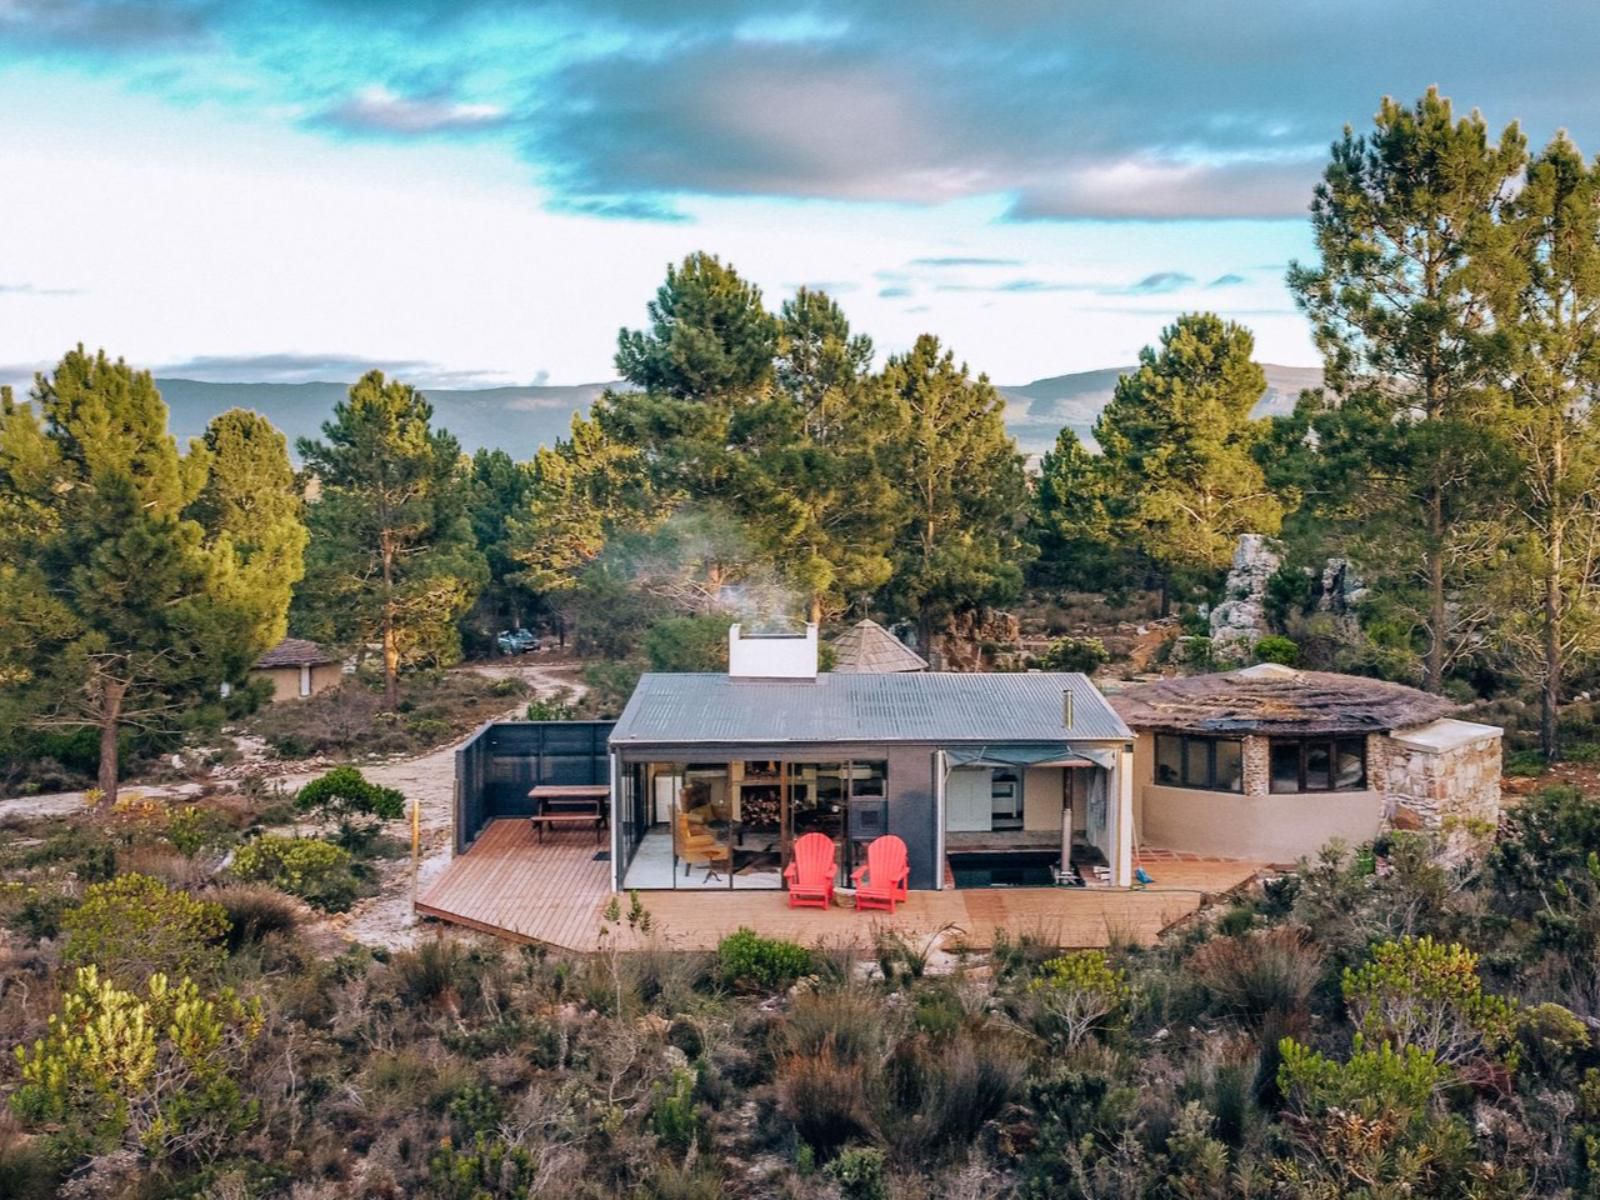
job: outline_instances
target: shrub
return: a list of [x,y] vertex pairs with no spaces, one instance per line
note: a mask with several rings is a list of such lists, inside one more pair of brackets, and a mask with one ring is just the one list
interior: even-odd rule
[[249,1044],[259,1035],[263,1022],[259,1002],[244,1003],[230,990],[207,996],[188,978],[171,985],[164,973],[153,974],[139,992],[120,990],[91,966],[80,969],[45,1037],[17,1053],[21,1080],[12,1097],[13,1108],[26,1122],[51,1128],[68,1154],[101,1153],[121,1147],[140,1150],[158,1160],[179,1153],[198,1157],[225,1150],[258,1118],[257,1104],[246,1099],[237,1079]]
[[950,1035],[938,1037],[920,1035],[901,1043],[888,1063],[878,1124],[901,1162],[920,1164],[963,1156],[984,1125],[998,1115],[1018,1090],[1026,1072],[1026,1059],[1015,1039],[993,1030],[969,1025]]
[[696,1076],[686,1069],[678,1068],[673,1073],[670,1085],[656,1084],[653,1089],[649,1121],[652,1129],[663,1145],[680,1156],[696,1145],[702,1152],[710,1150],[710,1130],[695,1099]]
[[843,1063],[861,1063],[875,1061],[885,1041],[885,1019],[881,998],[852,989],[824,992],[808,992],[797,996],[786,1018],[777,1029],[787,1054],[803,1056],[821,1055],[826,1050]]
[[742,928],[722,939],[718,947],[719,974],[726,986],[751,990],[774,991],[787,986],[810,971],[812,964],[811,952],[792,942],[762,937],[747,927]]
[[1417,1048],[1446,1065],[1457,1065],[1486,1053],[1515,1052],[1516,1010],[1512,1001],[1484,992],[1477,971],[1478,955],[1458,944],[1441,944],[1428,937],[1407,937],[1377,945],[1364,965],[1344,971],[1342,989],[1353,1020],[1369,1042]]
[[1111,967],[1103,951],[1085,950],[1051,959],[1042,964],[1040,973],[1029,984],[1029,1014],[1037,1031],[1045,1036],[1060,1038],[1069,1050],[1076,1048],[1094,1031],[1111,1027],[1121,1017],[1131,996],[1125,971]]
[[318,819],[339,825],[339,843],[350,848],[370,841],[379,820],[397,820],[405,816],[405,797],[398,790],[377,785],[366,780],[359,770],[351,766],[340,766],[302,787],[294,801],[298,810],[315,814]]
[[1063,637],[1052,642],[1040,659],[1040,666],[1048,670],[1091,674],[1110,659],[1109,653],[1100,638],[1090,637]]
[[454,1002],[474,981],[475,973],[468,948],[456,939],[442,937],[426,941],[413,950],[396,954],[391,961],[403,994],[410,1001],[417,1004],[432,1004],[444,1001]]
[[265,836],[240,848],[235,856],[232,867],[234,877],[245,882],[262,882],[299,897],[316,908],[334,912],[348,910],[358,893],[358,884],[351,868],[352,859],[349,851],[320,839]]
[[204,975],[219,967],[223,956],[222,940],[228,931],[227,916],[221,905],[200,900],[145,874],[128,874],[87,888],[82,904],[61,918],[67,937],[64,959],[73,966],[96,966],[108,976],[122,982],[140,982],[157,972],[173,975]]
[[577,713],[577,709],[571,702],[571,692],[567,689],[563,688],[552,697],[537,697],[529,702],[526,712],[526,719],[530,721],[564,721],[573,719]]
[[1280,927],[1236,937],[1218,937],[1200,947],[1189,959],[1189,968],[1213,998],[1252,1023],[1260,1025],[1274,1017],[1291,1020],[1303,1014],[1322,972],[1322,956],[1305,931],[1290,927]]
[[841,1060],[828,1045],[816,1054],[786,1056],[778,1065],[777,1092],[781,1111],[794,1127],[799,1139],[826,1159],[850,1140],[865,1136],[871,1125],[866,1066]]
[[509,1143],[501,1138],[479,1133],[471,1145],[458,1148],[447,1138],[429,1160],[430,1194],[445,1200],[480,1200],[528,1196],[539,1175],[537,1160],[529,1150]]
[[229,831],[227,821],[213,809],[190,805],[172,811],[167,817],[165,835],[174,848],[187,857],[192,858],[203,850],[223,844],[227,839]]
[[277,889],[259,884],[239,884],[220,887],[206,894],[208,899],[221,906],[228,920],[227,944],[230,952],[236,952],[248,945],[258,943],[269,936],[291,934],[298,927],[302,911],[295,901]]
[[1274,663],[1292,667],[1298,664],[1300,657],[1300,647],[1292,639],[1279,635],[1268,635],[1258,640],[1253,649],[1255,660],[1259,663]]
[[839,1185],[841,1195],[847,1200],[888,1200],[889,1192],[886,1174],[886,1160],[883,1151],[875,1147],[855,1147],[845,1151],[827,1166],[827,1172]]
[[1295,1110],[1304,1113],[1318,1113],[1334,1108],[1370,1115],[1419,1113],[1448,1075],[1444,1067],[1428,1052],[1414,1045],[1397,1050],[1386,1042],[1372,1050],[1358,1034],[1354,1053],[1342,1064],[1287,1038],[1280,1043],[1281,1064],[1278,1077],[1279,1088]]

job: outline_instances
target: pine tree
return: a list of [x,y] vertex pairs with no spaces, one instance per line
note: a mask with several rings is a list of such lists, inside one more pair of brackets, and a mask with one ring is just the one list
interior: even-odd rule
[[235,408],[212,419],[202,440],[208,471],[205,485],[185,514],[200,524],[226,572],[228,590],[239,605],[256,611],[254,653],[259,653],[280,641],[287,631],[287,613],[295,587],[304,576],[304,553],[308,537],[303,518],[303,505],[283,434],[261,415]]
[[1064,427],[1058,434],[1054,447],[1043,455],[1034,488],[1033,524],[1040,547],[1039,567],[1057,579],[1093,589],[1104,588],[1107,578],[1115,573],[1126,542],[1117,532],[1110,510],[1110,479],[1105,458],[1085,447],[1072,428]]
[[895,539],[895,574],[889,585],[889,601],[898,612],[918,620],[923,646],[928,645],[934,623],[951,612],[1013,598],[1021,589],[1022,569],[1034,551],[1021,536],[1027,505],[1027,487],[1022,458],[1003,424],[1004,401],[985,375],[974,379],[933,336],[922,334],[908,353],[889,359],[880,381],[888,422],[884,460],[888,481],[906,503],[907,518]]
[[1247,329],[1211,314],[1187,314],[1163,331],[1160,349],[1145,347],[1136,370],[1119,378],[1112,399],[1098,417],[1093,431],[1102,451],[1109,492],[1108,512],[1118,531],[1160,568],[1164,584],[1178,571],[1212,572],[1226,565],[1240,533],[1276,533],[1282,521],[1284,502],[1268,486],[1254,453],[1268,426],[1251,415],[1267,387],[1263,371],[1253,360],[1253,338]]
[[310,543],[301,625],[333,640],[362,647],[375,640],[381,642],[386,706],[392,710],[398,702],[398,674],[403,661],[449,662],[460,654],[456,623],[488,576],[474,539],[466,505],[466,487],[458,471],[459,447],[452,435],[431,428],[432,406],[411,386],[372,370],[356,383],[323,427],[323,441],[303,439],[297,444],[307,469],[318,481],[321,497],[309,506]]
[[1483,438],[1485,387],[1493,368],[1493,346],[1483,337],[1487,304],[1468,283],[1474,248],[1489,232],[1526,160],[1524,138],[1513,124],[1493,143],[1479,114],[1456,120],[1449,102],[1432,89],[1411,109],[1385,97],[1370,133],[1358,136],[1347,127],[1315,192],[1311,213],[1321,263],[1313,267],[1292,264],[1288,280],[1324,354],[1329,396],[1308,399],[1302,418],[1321,442],[1347,446],[1358,436],[1372,439],[1346,459],[1356,471],[1350,478],[1330,481],[1331,511],[1365,527],[1369,536],[1358,541],[1364,574],[1396,596],[1416,592],[1415,619],[1424,643],[1424,683],[1437,691],[1452,663],[1471,642],[1477,607],[1451,603],[1452,594],[1463,595],[1479,559],[1471,536],[1482,500],[1494,497],[1485,475],[1494,454]]
[[520,518],[528,504],[535,479],[532,464],[516,463],[505,450],[480,448],[473,456],[468,467],[468,502],[473,534],[488,571],[488,582],[478,604],[493,614],[506,616],[513,627],[522,627],[526,612],[533,607],[536,598],[521,582],[522,565],[513,555],[512,522]]
[[1559,713],[1565,679],[1600,654],[1600,422],[1594,405],[1600,396],[1600,167],[1590,166],[1567,138],[1561,134],[1534,159],[1493,243],[1481,248],[1471,282],[1490,297],[1506,357],[1497,427],[1514,454],[1516,470],[1508,521],[1493,530],[1508,552],[1498,579],[1495,631],[1523,677],[1537,685],[1540,696],[1540,745],[1548,760],[1560,758]]
[[183,513],[205,484],[205,454],[182,457],[166,428],[167,410],[149,375],[79,347],[35,383],[32,405],[18,404],[8,392],[0,406],[0,544],[0,668],[14,719],[49,728],[91,727],[99,730],[99,791],[114,803],[119,775],[119,736],[123,730],[166,731],[186,704],[222,683],[242,681],[270,614],[260,606],[241,606],[225,566],[206,545],[202,527]]

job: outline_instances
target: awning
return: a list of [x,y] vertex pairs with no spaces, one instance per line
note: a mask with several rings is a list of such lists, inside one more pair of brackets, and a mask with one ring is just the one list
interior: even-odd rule
[[952,767],[970,766],[991,767],[1084,767],[1096,765],[1091,758],[1068,743],[1015,743],[972,747],[950,748],[945,751],[947,762]]

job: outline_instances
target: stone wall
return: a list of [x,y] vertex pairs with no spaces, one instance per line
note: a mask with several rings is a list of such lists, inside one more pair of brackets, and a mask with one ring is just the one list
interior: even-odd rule
[[1267,736],[1246,736],[1243,741],[1242,757],[1243,769],[1243,790],[1246,795],[1267,795],[1270,791],[1270,744]]
[[[1382,764],[1381,784],[1386,794],[1386,823],[1394,828],[1451,831],[1451,827],[1465,821],[1496,822],[1499,814],[1502,765],[1500,729],[1446,719],[1415,730],[1397,731],[1389,736],[1369,739],[1378,746]],[[1369,758],[1369,772],[1375,770]]]

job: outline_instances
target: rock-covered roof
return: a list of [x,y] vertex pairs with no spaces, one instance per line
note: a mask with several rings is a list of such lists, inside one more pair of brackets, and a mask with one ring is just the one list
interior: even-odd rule
[[928,663],[887,630],[870,619],[864,619],[851,627],[830,643],[835,655],[833,671],[837,673],[894,673],[926,670]]
[[311,640],[294,638],[285,638],[262,655],[254,665],[254,669],[267,669],[332,663],[340,661],[339,657]]
[[1222,734],[1268,734],[1299,735],[1328,733],[1385,732],[1422,725],[1455,712],[1459,706],[1445,698],[1402,685],[1361,677],[1263,664],[1237,671],[1173,678],[1134,687],[1108,697],[1113,707],[1129,726],[1137,730]]

